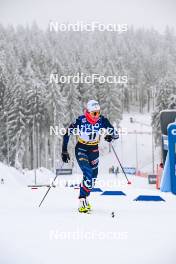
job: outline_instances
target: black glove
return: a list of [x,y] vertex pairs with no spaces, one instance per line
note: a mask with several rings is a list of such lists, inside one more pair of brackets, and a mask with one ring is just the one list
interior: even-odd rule
[[68,163],[70,159],[69,153],[67,151],[63,151],[61,155],[62,159],[62,160],[64,163]]
[[111,142],[113,138],[112,135],[106,135],[104,139],[106,140],[104,141]]

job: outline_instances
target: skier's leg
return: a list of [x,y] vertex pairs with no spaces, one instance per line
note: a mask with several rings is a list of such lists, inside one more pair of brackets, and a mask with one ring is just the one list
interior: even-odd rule
[[[92,169],[92,175],[90,179],[90,186],[89,191],[90,189],[89,195],[90,193],[94,187],[95,183],[98,173],[99,154],[99,152],[98,147],[93,147],[95,148],[91,148],[88,152],[88,155],[89,163]],[[89,202],[87,198],[89,196],[86,196],[85,200],[86,208],[89,210],[87,211],[91,211],[92,207],[91,209],[91,204]]]
[[92,178],[94,173],[93,172],[92,166],[90,165],[89,158],[88,156],[86,147],[84,148],[82,148],[78,146],[76,146],[75,151],[77,161],[83,173],[83,180],[80,187],[80,193],[79,198],[84,198],[89,195],[92,188]]
[[91,166],[92,170],[92,175],[91,184],[93,190],[95,183],[95,182],[97,178],[98,172],[99,156],[99,150],[97,146],[96,147],[90,150],[89,150],[88,154],[89,162]]

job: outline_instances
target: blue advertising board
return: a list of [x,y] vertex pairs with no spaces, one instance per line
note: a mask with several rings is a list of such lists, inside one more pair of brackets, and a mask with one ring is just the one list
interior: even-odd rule
[[136,174],[136,168],[134,167],[123,167],[124,170],[126,174],[131,174],[132,175]]
[[176,123],[172,123],[168,125],[168,143],[169,153],[170,173],[171,189],[172,193],[176,194]]

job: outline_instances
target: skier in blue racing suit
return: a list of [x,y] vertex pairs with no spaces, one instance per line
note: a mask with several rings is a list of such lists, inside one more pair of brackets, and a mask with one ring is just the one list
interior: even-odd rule
[[70,134],[77,134],[77,143],[75,149],[75,153],[77,161],[83,173],[83,180],[80,186],[80,192],[79,196],[80,202],[79,206],[78,211],[86,213],[91,210],[90,204],[87,198],[94,186],[98,173],[99,152],[98,145],[100,138],[100,131],[103,131],[103,129],[106,129],[106,133],[105,140],[110,142],[114,139],[118,139],[119,135],[115,129],[110,123],[108,119],[101,115],[100,114],[100,107],[98,102],[94,100],[90,100],[87,104],[87,107],[83,115],[79,116],[74,123],[71,124],[67,130],[67,133],[63,136],[62,154],[61,154],[63,162],[68,163],[70,157],[67,148]]

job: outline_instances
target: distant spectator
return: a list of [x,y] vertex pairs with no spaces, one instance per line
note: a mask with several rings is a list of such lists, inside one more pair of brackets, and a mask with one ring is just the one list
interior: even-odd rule
[[130,123],[133,123],[133,117],[130,117]]
[[115,169],[113,165],[112,167],[109,168],[109,173],[112,174],[110,173],[115,173]]
[[4,180],[5,179],[1,178],[1,184],[4,184]]
[[116,176],[119,172],[119,167],[117,167],[115,171]]
[[112,167],[112,173],[116,172],[115,171],[115,169],[113,165]]

